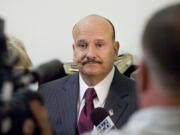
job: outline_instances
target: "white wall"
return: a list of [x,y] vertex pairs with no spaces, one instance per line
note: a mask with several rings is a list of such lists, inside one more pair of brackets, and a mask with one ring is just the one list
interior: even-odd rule
[[172,3],[180,1],[180,0],[0,0],[0,16],[4,18],[6,22],[6,32],[12,34],[23,41],[32,60],[35,65],[42,63],[54,58],[58,58],[64,62],[72,61],[72,47],[73,39],[72,41],[71,31],[74,24],[81,18],[90,14],[98,14],[106,17],[110,19],[115,26],[117,38],[120,41],[121,47],[120,49],[126,52],[132,53],[136,58],[140,57],[140,38],[143,26],[148,17],[159,8]]

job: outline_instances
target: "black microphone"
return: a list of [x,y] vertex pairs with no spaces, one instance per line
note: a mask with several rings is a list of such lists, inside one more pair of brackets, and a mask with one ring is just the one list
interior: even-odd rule
[[[6,41],[4,30],[4,27],[5,23],[4,25],[4,20],[0,18],[0,57],[1,55],[0,59],[5,58],[2,56],[4,55],[2,54],[7,52]],[[0,62],[1,62],[1,61],[0,60]]]
[[7,51],[5,39],[4,32],[4,20],[0,18],[0,89],[1,91],[2,82],[4,81],[3,78],[4,80],[3,75],[3,71],[2,73],[4,66],[4,56]]
[[109,115],[109,114],[104,108],[98,107],[99,108],[95,108],[91,114],[91,118],[92,122],[96,127],[99,132],[107,132],[111,129],[115,127],[115,126]]
[[20,87],[28,86],[30,84],[35,82],[39,82],[39,84],[46,83],[46,82],[54,80],[60,78],[64,76],[66,76],[66,74],[62,63],[58,60],[53,60],[49,62],[41,65],[34,69],[29,71],[26,75],[23,75],[16,80],[17,82],[15,83],[17,88]]
[[41,65],[31,72],[35,75],[36,75],[37,79],[38,80],[40,84],[45,83],[49,81],[53,80],[66,76],[65,69],[64,71],[63,63],[62,63],[58,60],[53,60],[49,62]]

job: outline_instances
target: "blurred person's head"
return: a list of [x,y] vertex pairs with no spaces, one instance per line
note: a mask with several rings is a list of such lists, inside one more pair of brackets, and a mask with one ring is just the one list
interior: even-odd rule
[[32,64],[31,60],[28,55],[25,48],[23,43],[18,39],[13,36],[8,36],[7,39],[7,47],[8,53],[10,57],[18,57],[19,59],[18,63],[14,66],[17,68],[22,69],[28,69],[32,67]]
[[101,16],[97,15],[90,15],[82,19],[77,23],[75,25],[73,29],[73,36],[74,42],[73,46],[74,56],[74,61],[78,66],[81,75],[85,81],[88,85],[94,85],[101,81],[111,70],[113,66],[115,58],[117,57],[117,55],[119,47],[119,43],[115,41],[115,30],[113,24],[107,19]]
[[143,35],[142,41],[143,59],[140,68],[138,83],[138,91],[139,100],[141,107],[154,106],[180,106],[180,48],[180,4],[176,4],[178,5],[171,6],[161,10],[151,17],[146,26]]

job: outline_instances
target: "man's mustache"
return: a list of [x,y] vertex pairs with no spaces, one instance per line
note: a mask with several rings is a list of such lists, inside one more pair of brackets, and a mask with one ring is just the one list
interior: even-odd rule
[[87,60],[80,63],[83,65],[88,64],[101,64],[103,62],[96,60]]

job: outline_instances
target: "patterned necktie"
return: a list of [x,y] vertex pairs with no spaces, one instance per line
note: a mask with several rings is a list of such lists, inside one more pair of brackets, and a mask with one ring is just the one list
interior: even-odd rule
[[85,93],[84,96],[85,100],[85,104],[81,111],[81,112],[78,123],[78,129],[79,135],[83,134],[84,133],[92,130],[93,128],[93,124],[90,117],[91,113],[94,109],[93,100],[96,96],[97,97],[96,93],[94,89],[95,88],[88,88]]

